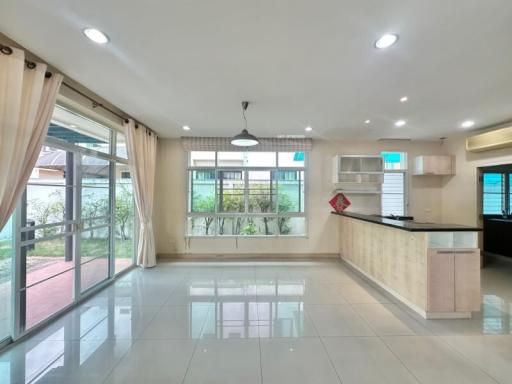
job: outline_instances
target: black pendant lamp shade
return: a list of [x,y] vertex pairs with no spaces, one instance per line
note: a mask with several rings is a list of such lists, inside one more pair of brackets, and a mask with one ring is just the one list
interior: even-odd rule
[[245,127],[240,134],[234,136],[231,140],[231,144],[235,146],[244,147],[248,147],[257,145],[261,142],[253,135],[248,132],[247,127],[247,120],[245,116],[245,111],[250,103],[245,100],[242,104],[243,112],[242,110],[242,115],[245,123]]

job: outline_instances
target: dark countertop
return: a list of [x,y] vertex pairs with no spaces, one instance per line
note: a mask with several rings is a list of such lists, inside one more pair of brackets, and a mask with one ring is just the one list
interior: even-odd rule
[[375,215],[367,215],[350,212],[336,213],[338,212],[330,212],[333,214],[352,218],[364,221],[382,225],[413,232],[461,232],[466,231],[468,232],[481,231],[481,228],[467,226],[455,224],[453,224],[418,223],[413,221],[403,221],[384,218]]
[[484,219],[487,221],[492,221],[506,223],[511,223],[512,225],[512,218],[506,218],[508,219],[502,218],[490,218],[488,219]]

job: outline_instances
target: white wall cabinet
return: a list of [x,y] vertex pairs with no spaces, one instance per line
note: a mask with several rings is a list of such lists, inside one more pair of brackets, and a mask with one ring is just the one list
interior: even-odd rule
[[382,157],[377,155],[336,155],[333,159],[333,184],[335,184],[337,190],[343,190],[364,193],[371,193],[380,192],[381,186],[383,182],[383,169],[384,165]]
[[419,176],[424,175],[441,175],[439,176],[454,175],[455,173],[455,158],[450,155],[423,155],[415,157],[414,162],[414,174]]

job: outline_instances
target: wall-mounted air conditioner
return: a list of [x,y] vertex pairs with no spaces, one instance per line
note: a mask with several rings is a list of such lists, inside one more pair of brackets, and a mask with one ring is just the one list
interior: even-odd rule
[[502,128],[480,134],[470,137],[466,138],[466,147],[467,151],[474,152],[479,152],[508,147],[512,147],[512,126]]

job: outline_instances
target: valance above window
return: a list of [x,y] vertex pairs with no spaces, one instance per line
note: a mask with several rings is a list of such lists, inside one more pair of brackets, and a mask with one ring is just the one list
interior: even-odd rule
[[181,137],[182,148],[187,151],[250,151],[254,152],[275,151],[287,152],[302,151],[310,151],[312,148],[312,138],[259,138],[260,144],[253,147],[241,147],[233,146],[230,142],[231,138],[219,137]]

